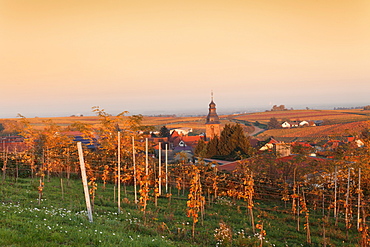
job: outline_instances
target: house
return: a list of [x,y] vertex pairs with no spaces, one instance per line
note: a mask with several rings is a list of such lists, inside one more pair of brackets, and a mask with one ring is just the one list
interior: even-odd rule
[[279,141],[275,140],[272,136],[269,141],[258,150],[263,151],[274,149],[273,148],[274,144],[279,143]]
[[300,127],[309,126],[309,122],[304,120],[302,121],[300,121],[299,124]]
[[313,121],[315,125],[315,126],[319,126],[323,125],[323,120],[316,120],[314,121]]
[[167,137],[152,137],[148,138],[149,143],[150,142],[157,143],[161,142],[162,143],[168,143],[168,139],[170,138]]
[[170,132],[170,136],[173,132],[177,132],[180,135],[187,135],[194,130],[191,129],[193,128],[186,128],[182,127],[180,128],[173,128],[169,130]]
[[277,140],[272,137],[270,137],[269,141],[258,150],[261,151],[272,151],[278,156],[286,156],[291,154],[291,144],[289,143],[282,142]]
[[158,143],[161,143],[161,155],[162,159],[167,155],[168,160],[179,160],[181,156],[179,153],[184,153],[190,161],[193,157],[193,153],[194,149],[197,145],[200,139],[204,139],[204,136],[193,136],[183,135],[184,131],[179,133],[176,131],[172,131],[170,137],[161,137],[149,138],[150,141],[154,143],[153,147],[157,156],[159,153],[159,147]]
[[313,126],[311,127],[316,126],[315,122],[311,120],[312,121],[308,121],[310,127],[311,126]]
[[358,148],[359,147],[364,147],[365,143],[361,140],[359,139],[357,139],[354,141]]
[[291,122],[286,121],[281,124],[281,127],[284,128],[290,128],[299,127],[312,126],[316,126],[315,122],[313,121],[307,121],[305,120],[301,121],[298,120],[294,121],[289,121]]
[[281,127],[284,128],[290,128],[291,126],[292,125],[288,122],[286,121],[282,123]]
[[292,128],[297,127],[301,126],[300,125],[300,122],[302,121],[297,120],[295,121],[291,121],[290,124]]
[[289,143],[275,143],[273,147],[274,152],[277,156],[282,157],[283,157],[291,155],[291,144]]
[[3,152],[21,152],[25,150],[26,150],[26,143],[24,143],[24,138],[20,136],[7,136],[5,137],[0,137],[0,151]]
[[62,132],[62,134],[67,136],[70,138],[75,142],[80,142],[85,145],[88,149],[92,149],[93,150],[99,147],[98,141],[96,141],[100,138],[94,133],[89,133],[89,134],[88,138],[87,135],[79,131],[64,131],[66,132]]

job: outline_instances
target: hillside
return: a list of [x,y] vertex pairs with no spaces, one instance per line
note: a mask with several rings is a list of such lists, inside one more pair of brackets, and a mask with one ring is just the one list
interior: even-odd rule
[[364,129],[370,128],[370,121],[361,121],[359,122],[355,122],[343,124],[337,124],[321,126],[309,127],[298,128],[284,129],[276,129],[268,130],[258,135],[257,137],[262,139],[266,139],[271,136],[278,137],[289,137],[304,138],[307,140],[318,140],[327,137],[351,136],[355,136],[360,134]]
[[263,112],[256,113],[244,114],[229,116],[233,118],[246,121],[253,122],[257,121],[264,124],[268,123],[270,119],[274,117],[280,121],[284,119],[295,120],[326,120],[333,124],[340,123],[346,123],[353,122],[370,120],[370,112],[361,110],[291,110],[287,111]]
[[[364,128],[368,126],[368,121],[370,121],[370,112],[361,110],[291,110],[287,111],[263,112],[235,115],[230,115],[220,116],[221,124],[222,125],[238,122],[244,124],[244,128],[246,132],[251,133],[255,130],[253,126],[257,122],[261,124],[267,124],[272,117],[276,118],[280,121],[288,119],[291,120],[322,120],[331,125],[320,126],[312,128],[281,130],[269,130],[259,135],[260,138],[266,138],[269,136],[294,137],[320,137],[330,135],[356,134]],[[192,128],[194,133],[199,134],[205,131],[205,126],[206,116],[188,117],[164,116],[144,116],[142,124],[149,126],[154,126],[157,131],[164,125],[170,128],[177,128],[181,127]],[[64,117],[42,118],[30,118],[26,119],[37,129],[43,129],[46,121],[50,119],[56,124],[60,126],[67,127],[75,122],[79,122],[95,126],[99,126],[99,118],[96,116],[85,116],[81,117]],[[3,119],[0,121],[8,131],[21,118],[14,118],[12,119]]]
[[[205,131],[205,126],[206,116],[202,117],[175,117],[177,116],[169,117],[160,117],[144,116],[143,119],[142,124],[148,126],[154,126],[157,131],[164,125],[168,128],[178,128],[183,127],[188,128],[192,128],[194,133],[199,134]],[[81,117],[62,117],[40,118],[26,118],[35,129],[43,129],[46,125],[48,120],[50,120],[55,124],[59,126],[66,127],[70,126],[74,123],[78,122],[90,125],[97,127],[100,123],[99,117],[95,116],[85,116]],[[6,131],[11,131],[14,127],[22,118],[13,118],[11,119],[0,119],[0,123],[4,125]],[[225,124],[232,123],[232,121],[226,118],[221,118],[221,125],[224,126]],[[247,129],[252,132],[253,130]]]

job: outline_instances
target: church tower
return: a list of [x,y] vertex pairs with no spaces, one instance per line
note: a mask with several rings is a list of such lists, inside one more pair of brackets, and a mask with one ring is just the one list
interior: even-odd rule
[[211,95],[211,101],[209,105],[209,111],[205,125],[206,125],[206,139],[208,140],[212,139],[216,136],[220,137],[220,131],[221,133],[220,127],[220,123],[219,118],[216,112],[216,105],[213,100],[213,92]]

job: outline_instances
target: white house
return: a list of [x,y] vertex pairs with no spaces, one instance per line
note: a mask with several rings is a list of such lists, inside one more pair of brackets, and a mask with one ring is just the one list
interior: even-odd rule
[[299,125],[301,127],[305,126],[309,126],[309,122],[304,120],[300,122]]
[[290,128],[291,126],[292,125],[288,122],[286,121],[284,122],[283,122],[281,126],[283,127],[281,128]]
[[175,130],[179,135],[183,135],[184,136],[189,134],[189,132],[192,132],[192,128],[187,128],[181,127],[183,128],[178,128],[170,129],[170,134],[172,134]]

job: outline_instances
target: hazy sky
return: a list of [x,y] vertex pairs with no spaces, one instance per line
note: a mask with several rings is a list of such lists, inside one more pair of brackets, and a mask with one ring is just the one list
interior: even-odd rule
[[28,117],[41,116],[67,116],[78,113],[91,114],[91,106],[98,106],[113,114],[126,110],[136,114],[191,112],[207,114],[211,89],[219,112],[231,109],[269,109],[275,104],[296,108],[323,106],[354,106],[370,104],[369,96],[370,90],[370,0],[224,0],[149,1],[41,0],[0,0],[0,117],[15,117],[18,112]]

